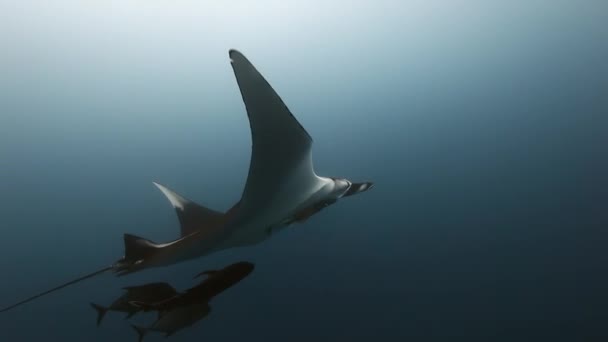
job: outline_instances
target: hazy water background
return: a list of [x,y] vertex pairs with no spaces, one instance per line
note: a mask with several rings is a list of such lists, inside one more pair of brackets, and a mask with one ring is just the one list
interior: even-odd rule
[[224,211],[239,198],[246,176],[250,154],[249,127],[227,52],[237,47],[260,69],[315,140],[314,161],[318,174],[376,181],[376,188],[366,194],[348,199],[255,247],[231,250],[203,259],[122,278],[107,275],[73,287],[0,317],[0,341],[136,341],[136,336],[121,317],[109,314],[101,329],[95,328],[95,314],[87,302],[109,303],[124,286],[165,279],[185,289],[194,273],[244,259],[257,263],[257,270],[244,282],[213,300],[211,317],[176,335],[170,341],[473,341],[580,341],[607,338],[606,317],[608,198],[608,23],[608,1],[212,1],[0,1],[0,228],[2,233],[0,297],[1,306],[112,262],[122,255],[122,233],[131,232],[160,242],[175,238],[179,229],[173,210],[151,182],[156,180],[201,203]]

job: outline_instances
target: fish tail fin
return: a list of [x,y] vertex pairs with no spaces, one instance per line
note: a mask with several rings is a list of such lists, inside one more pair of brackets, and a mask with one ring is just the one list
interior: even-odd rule
[[147,331],[147,329],[143,327],[135,325],[131,325],[131,326],[138,334],[138,342],[142,342],[145,335],[146,335]]
[[104,317],[108,310],[108,308],[102,306],[94,303],[90,303],[91,306],[96,310],[97,314],[97,326],[101,326],[100,325]]

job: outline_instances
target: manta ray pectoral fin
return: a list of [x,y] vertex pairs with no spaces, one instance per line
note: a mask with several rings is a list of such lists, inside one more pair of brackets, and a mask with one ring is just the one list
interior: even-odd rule
[[181,228],[181,237],[187,236],[195,231],[220,224],[225,214],[205,207],[194,202],[180,195],[174,191],[158,183],[154,182],[153,184],[164,194],[174,208],[178,217]]
[[278,203],[285,207],[300,204],[298,195],[315,191],[323,185],[323,181],[315,174],[312,161],[312,138],[298,121],[268,82],[246,57],[237,50],[231,49],[229,53],[231,63],[249,119],[252,141],[252,152],[249,171],[239,210],[239,218],[246,219],[256,216],[260,211]]

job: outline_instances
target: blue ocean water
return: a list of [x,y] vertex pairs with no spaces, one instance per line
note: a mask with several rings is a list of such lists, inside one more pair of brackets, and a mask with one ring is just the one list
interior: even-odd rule
[[[214,2],[105,1],[93,4],[64,0],[50,2],[0,1],[0,191],[0,228],[2,233],[0,307],[109,264],[123,255],[122,234],[128,232],[161,242],[177,238],[179,227],[173,209],[151,182],[155,180],[204,205],[224,211],[239,199],[247,173],[251,145],[246,114],[227,54],[231,47],[244,53],[265,76],[314,139],[315,170],[320,174],[376,183],[372,191],[345,200],[257,246],[230,250],[169,268],[155,269],[120,278],[105,274],[0,315],[0,341],[136,341],[136,335],[121,316],[109,314],[99,329],[89,302],[109,303],[127,286],[165,280],[182,290],[194,284],[192,275],[244,259],[256,263],[256,270],[246,280],[214,299],[210,317],[172,337],[170,341],[370,341],[588,341],[607,339],[605,304],[608,214],[608,28],[605,1],[357,1],[248,1]],[[134,318],[134,322],[149,322],[150,315]]]

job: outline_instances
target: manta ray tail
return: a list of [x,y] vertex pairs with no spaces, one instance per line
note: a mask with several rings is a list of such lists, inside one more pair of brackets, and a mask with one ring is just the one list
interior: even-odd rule
[[98,315],[97,318],[97,326],[99,327],[104,317],[108,310],[108,309],[100,305],[94,303],[90,303],[91,306],[96,310]]
[[212,226],[218,225],[224,216],[223,213],[207,208],[192,201],[180,195],[174,191],[158,183],[154,182],[154,184],[166,197],[174,208],[179,220],[181,228],[181,237],[186,236],[202,228]]
[[110,266],[111,267],[106,267],[89,274],[80,277],[41,293],[37,294],[19,302],[10,306],[4,308],[0,310],[0,313],[5,312],[27,303],[41,297],[69,286],[85,280],[96,276],[104,273],[112,269],[114,267]]
[[147,330],[146,328],[135,325],[131,325],[131,326],[138,334],[138,342],[142,342],[147,332]]

